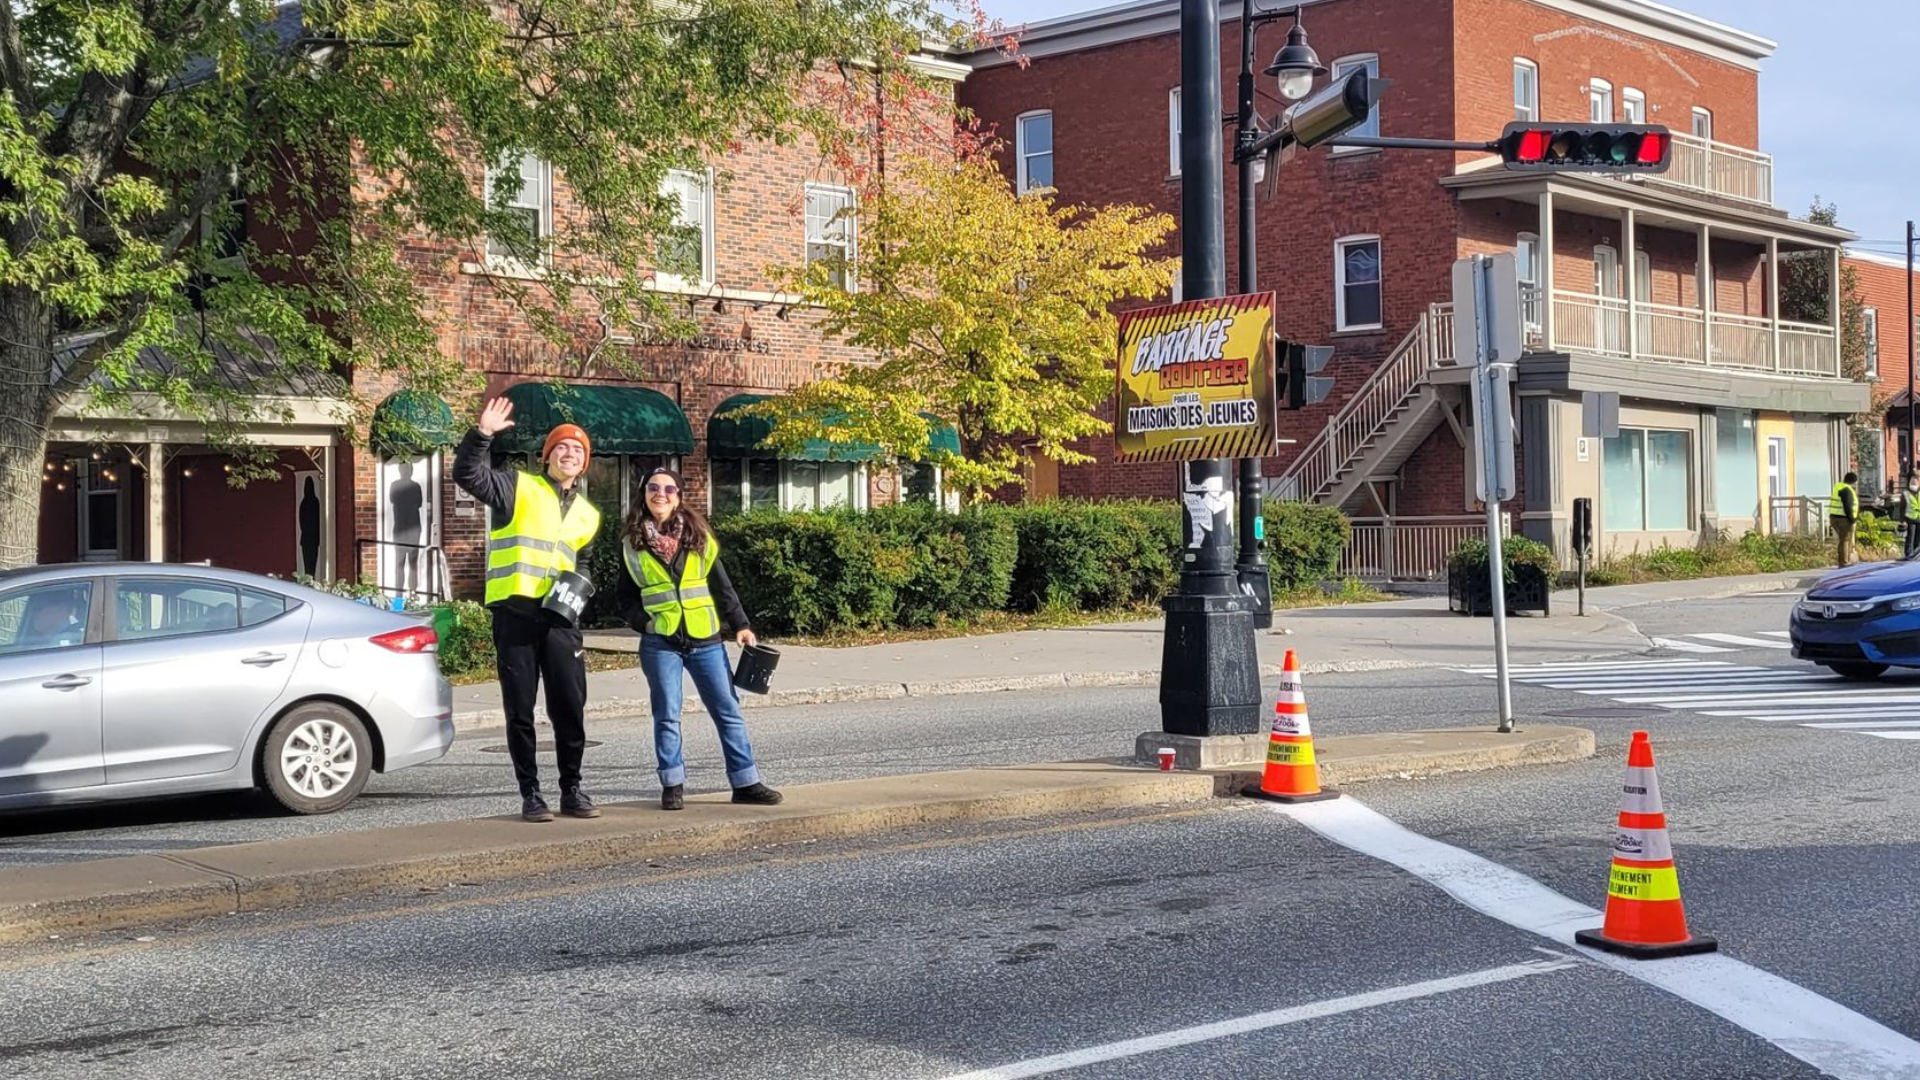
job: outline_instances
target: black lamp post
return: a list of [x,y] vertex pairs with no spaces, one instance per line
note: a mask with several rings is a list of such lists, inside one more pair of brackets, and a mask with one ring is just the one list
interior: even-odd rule
[[[1280,97],[1295,102],[1310,93],[1315,78],[1326,71],[1306,38],[1298,6],[1256,13],[1253,0],[1243,0],[1241,15],[1242,61],[1238,79],[1235,120],[1235,158],[1239,168],[1238,217],[1239,258],[1238,293],[1245,294],[1257,291],[1256,189],[1263,179],[1265,160],[1249,149],[1261,133],[1255,102],[1254,69],[1257,27],[1290,16],[1294,21],[1286,43],[1263,73],[1278,78]],[[1263,518],[1264,481],[1261,458],[1253,457],[1238,460],[1239,553],[1236,568],[1239,587],[1253,602],[1255,627],[1262,629],[1272,626],[1270,573],[1264,551]]]
[[[1182,463],[1180,480],[1183,505],[1181,575],[1178,591],[1165,599],[1166,620],[1160,693],[1163,731],[1198,736],[1257,733],[1261,722],[1261,694],[1253,612],[1236,579],[1229,509],[1233,488],[1227,459],[1204,459]],[[1220,29],[1217,0],[1181,0],[1182,297],[1190,301],[1225,296],[1225,267]]]

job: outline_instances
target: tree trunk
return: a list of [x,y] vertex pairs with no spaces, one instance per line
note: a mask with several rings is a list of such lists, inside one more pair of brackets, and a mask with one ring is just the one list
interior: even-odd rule
[[38,561],[38,537],[50,401],[50,380],[53,342],[46,306],[31,293],[9,290],[0,293],[0,570],[31,565]]

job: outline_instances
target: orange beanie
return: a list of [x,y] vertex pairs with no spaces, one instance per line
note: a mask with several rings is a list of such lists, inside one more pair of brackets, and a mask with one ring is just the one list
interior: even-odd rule
[[580,442],[587,456],[591,456],[592,448],[590,439],[585,431],[578,426],[570,423],[564,423],[554,427],[546,437],[541,454],[541,459],[545,460],[550,456],[556,444],[567,439],[573,439]]

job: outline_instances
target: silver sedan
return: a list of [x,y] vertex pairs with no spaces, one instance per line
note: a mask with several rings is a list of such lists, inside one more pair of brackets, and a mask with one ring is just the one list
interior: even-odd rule
[[425,622],[275,579],[199,565],[104,563],[37,567],[0,572],[0,809],[262,787],[289,810],[307,815],[335,811],[357,796],[371,775],[439,759],[454,740],[451,687],[438,670],[434,630]]

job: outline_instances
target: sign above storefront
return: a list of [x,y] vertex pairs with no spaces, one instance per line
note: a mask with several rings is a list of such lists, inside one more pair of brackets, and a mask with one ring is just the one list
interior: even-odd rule
[[1277,434],[1273,347],[1276,295],[1268,292],[1136,309],[1120,314],[1115,430],[1118,458],[1124,461],[1165,461],[1266,456],[1276,447]]

